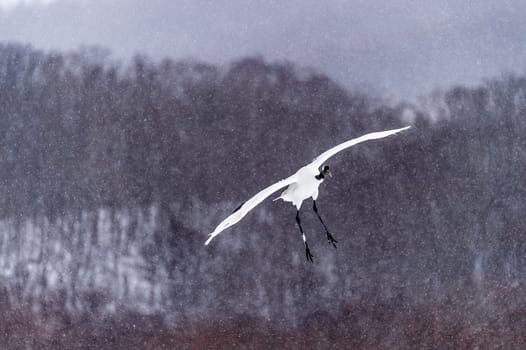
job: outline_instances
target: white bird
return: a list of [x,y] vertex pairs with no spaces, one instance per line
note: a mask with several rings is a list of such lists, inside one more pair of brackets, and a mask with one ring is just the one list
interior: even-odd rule
[[326,175],[332,176],[328,165],[322,166],[328,159],[337,153],[347,148],[365,141],[383,138],[410,128],[409,126],[403,128],[371,133],[362,136],[342,143],[328,150],[317,157],[309,164],[299,169],[295,174],[272,185],[264,189],[242,204],[229,216],[220,223],[210,235],[204,245],[208,245],[212,239],[226,229],[240,221],[253,208],[279,189],[288,186],[282,194],[274,200],[281,199],[291,203],[297,208],[296,220],[303,238],[306,250],[306,254],[307,260],[312,261],[313,256],[310,252],[304,232],[300,220],[299,213],[303,201],[310,197],[313,199],[313,209],[326,231],[326,235],[329,243],[336,247],[337,242],[329,232],[325,224],[319,214],[316,204],[316,200],[318,196],[318,187],[324,180]]

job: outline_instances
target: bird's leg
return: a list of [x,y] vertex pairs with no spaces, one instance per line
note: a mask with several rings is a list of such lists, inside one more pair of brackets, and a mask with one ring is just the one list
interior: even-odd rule
[[329,243],[330,244],[331,244],[336,248],[337,239],[336,241],[334,238],[329,231],[326,226],[320,215],[319,215],[315,200],[313,200],[313,209],[323,226],[326,232],[326,236]]
[[307,261],[313,262],[313,257],[309,249],[303,229],[301,225],[299,214],[299,210],[297,210],[296,221],[300,229],[303,239],[305,246],[306,251],[306,255]]

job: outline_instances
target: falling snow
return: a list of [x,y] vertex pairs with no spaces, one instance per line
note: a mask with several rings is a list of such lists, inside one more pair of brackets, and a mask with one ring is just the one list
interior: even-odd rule
[[[522,72],[522,1],[489,1],[465,4],[375,0],[367,2],[270,2],[266,5],[212,2],[116,2],[0,0],[0,344],[6,349],[229,349],[234,348],[305,349],[393,349],[526,348],[526,244],[524,239],[526,203],[526,77]],[[332,146],[370,132],[397,128],[411,123],[412,128],[385,140],[367,141],[329,158],[332,175],[321,184],[317,207],[339,247],[332,248],[309,199],[302,204],[301,220],[315,263],[306,262],[304,242],[296,224],[296,209],[286,202],[265,200],[207,246],[202,245],[211,231],[243,201],[277,180],[285,178]]]

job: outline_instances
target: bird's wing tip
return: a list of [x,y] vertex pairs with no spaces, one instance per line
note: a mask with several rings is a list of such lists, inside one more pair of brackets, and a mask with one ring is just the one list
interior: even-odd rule
[[206,240],[205,244],[206,246],[209,245],[209,244],[215,236],[211,233],[212,234],[209,234],[210,237]]
[[406,130],[412,127],[413,126],[409,125],[398,129],[395,129],[390,131],[392,135],[393,134],[398,133]]
[[406,130],[412,127],[413,126],[410,125],[400,128],[392,130],[393,131],[396,133]]

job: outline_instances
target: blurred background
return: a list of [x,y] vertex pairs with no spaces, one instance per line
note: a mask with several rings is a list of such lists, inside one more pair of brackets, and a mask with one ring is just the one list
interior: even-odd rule
[[[485,1],[467,3],[395,0],[313,2],[76,0],[0,1],[0,341],[7,349],[144,349],[319,348],[323,349],[522,348],[526,347],[526,244],[524,240],[526,199],[526,78],[523,67],[526,27],[522,19],[526,4],[521,1]],[[369,132],[409,125],[414,127],[403,134],[359,145],[330,159],[334,177],[323,183],[317,206],[338,243],[337,251],[327,244],[323,229],[306,201],[302,220],[316,262],[307,264],[293,209],[288,203],[267,201],[205,248],[206,237],[225,216],[255,192],[290,174],[333,145]]]

